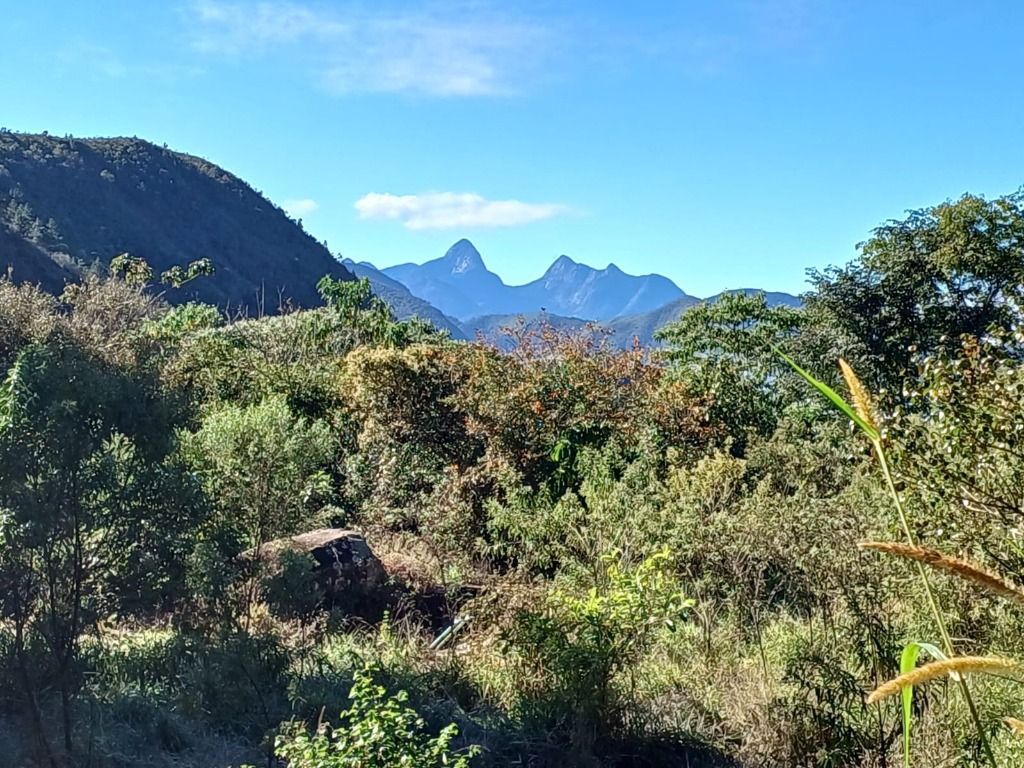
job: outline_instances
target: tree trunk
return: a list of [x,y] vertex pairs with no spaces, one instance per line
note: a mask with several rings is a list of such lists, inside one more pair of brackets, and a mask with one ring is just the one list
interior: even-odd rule
[[58,764],[53,754],[43,725],[41,713],[24,654],[23,623],[19,616],[15,621],[15,651],[19,675],[27,702],[32,730],[45,761],[53,768],[58,768]]

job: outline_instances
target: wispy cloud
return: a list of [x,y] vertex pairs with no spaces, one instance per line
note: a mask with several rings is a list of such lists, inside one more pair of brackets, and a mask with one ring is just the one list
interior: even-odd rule
[[77,77],[89,77],[95,80],[120,80],[134,78],[152,82],[173,83],[202,74],[203,70],[193,62],[182,63],[154,58],[150,59],[123,54],[108,46],[86,41],[78,40],[56,50],[53,56],[53,62],[61,74],[72,74]]
[[566,205],[551,203],[529,203],[517,200],[489,200],[477,194],[468,193],[434,192],[417,195],[397,195],[385,193],[369,193],[357,201],[355,207],[361,219],[381,219],[399,221],[408,230],[436,230],[462,228],[479,228],[512,227],[552,218],[570,211]]
[[128,69],[123,60],[109,47],[88,42],[79,41],[57,52],[55,59],[62,70],[73,71],[79,74],[86,73],[105,78],[121,79],[128,73]]
[[319,204],[314,200],[309,198],[284,200],[281,207],[293,218],[300,218],[308,215],[319,209]]
[[257,3],[223,2],[216,0],[199,0],[192,5],[198,26],[196,46],[202,52],[230,54],[258,53],[271,46],[292,43],[311,38],[329,39],[351,33],[350,25],[338,22],[323,14],[298,4],[287,2],[261,2]]
[[323,86],[338,93],[365,92],[403,92],[442,96],[483,96],[515,92],[521,86],[528,72],[539,66],[549,34],[541,27],[489,11],[481,3],[430,10],[367,11],[350,4],[323,6],[285,0],[246,3],[223,0],[196,0],[191,7],[195,48],[202,53],[229,56],[267,55],[283,49],[299,55]]

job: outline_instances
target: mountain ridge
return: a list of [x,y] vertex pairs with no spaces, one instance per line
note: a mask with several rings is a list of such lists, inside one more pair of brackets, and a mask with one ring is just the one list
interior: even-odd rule
[[[614,261],[599,270],[561,253],[536,280],[509,286],[489,268],[476,246],[466,238],[456,241],[443,256],[420,264],[409,262],[379,269],[369,262],[340,261],[283,211],[240,178],[206,160],[134,138],[82,139],[0,131],[0,273],[9,272],[16,281],[37,283],[55,294],[93,268],[126,251],[145,260],[158,272],[200,258],[212,259],[216,274],[181,288],[162,291],[173,302],[199,300],[241,313],[274,311],[275,306],[315,306],[321,302],[315,285],[324,274],[343,279],[364,276],[400,319],[418,316],[460,340],[490,334],[519,318],[569,329],[595,325],[612,330],[616,344],[630,345],[634,335],[649,345],[656,330],[703,300],[687,294],[665,275],[628,275]],[[788,294],[767,292],[769,304],[799,305],[799,299]]]
[[375,294],[387,304],[397,319],[404,320],[414,317],[428,321],[437,329],[447,331],[452,338],[464,340],[468,338],[457,320],[446,315],[428,302],[414,295],[399,281],[386,275],[368,262],[355,262],[350,259],[343,259],[342,264],[358,278],[364,278],[368,280]]
[[233,312],[273,312],[278,305],[313,306],[322,303],[315,284],[324,275],[351,280],[353,275],[295,221],[239,177],[204,159],[134,138],[84,139],[0,131],[0,272],[11,271],[14,280],[40,283],[46,290],[57,293],[96,263],[105,264],[123,251],[144,259],[158,272],[202,258],[212,260],[215,274],[179,289],[168,288],[164,293],[172,302],[203,301]]
[[[799,298],[790,294],[749,288],[727,290],[704,299],[684,293],[672,280],[658,274],[628,275],[613,262],[603,269],[592,268],[562,253],[537,280],[510,286],[489,269],[476,247],[467,239],[460,239],[441,257],[418,264],[408,262],[379,270],[367,261],[358,266],[375,286],[387,283],[403,285],[408,295],[392,307],[401,318],[411,311],[408,302],[422,302],[421,312],[433,312],[442,317],[446,328],[456,338],[484,338],[503,345],[501,329],[523,323],[528,329],[544,323],[566,330],[579,330],[591,327],[608,331],[614,346],[631,347],[635,338],[646,347],[655,344],[654,333],[699,303],[717,301],[724,293],[763,293],[770,305],[800,306]],[[618,301],[609,301],[604,295],[609,282],[613,291],[619,287]],[[484,302],[478,297],[497,285],[500,293]],[[625,300],[620,287],[628,286]],[[458,327],[460,334],[452,333],[451,325]],[[461,315],[440,308],[458,309]]]
[[628,314],[652,310],[686,294],[670,279],[657,274],[629,275],[613,263],[600,270],[576,261],[564,254],[555,259],[541,277],[521,285],[507,285],[500,276],[488,269],[480,253],[470,241],[461,238],[442,257],[419,264],[408,262],[380,269],[381,273],[404,284],[413,295],[431,303],[445,314],[463,321],[479,316],[545,312],[564,317],[582,317],[603,322]]

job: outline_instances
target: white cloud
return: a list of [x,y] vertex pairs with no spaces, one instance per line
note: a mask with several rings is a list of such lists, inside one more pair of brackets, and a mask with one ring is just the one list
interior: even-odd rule
[[318,210],[319,205],[314,199],[305,198],[303,199],[285,200],[281,206],[292,218],[300,218],[308,215]]
[[355,202],[355,207],[361,219],[381,219],[399,221],[408,230],[432,230],[479,227],[487,228],[516,226],[552,218],[568,211],[568,206],[551,203],[529,203],[516,200],[488,200],[478,194],[466,193],[438,192],[415,195],[397,195],[386,193],[370,193]]
[[224,2],[217,0],[199,0],[192,5],[198,28],[196,45],[199,50],[210,53],[237,54],[259,52],[269,46],[298,42],[305,38],[329,38],[345,34],[351,30],[348,26],[325,17],[304,6],[289,2],[260,2],[256,3]]
[[196,49],[203,53],[229,56],[262,55],[289,47],[326,89],[340,93],[363,92],[402,92],[444,96],[476,96],[509,93],[519,89],[529,73],[540,68],[547,33],[537,26],[490,13],[479,3],[434,10],[367,11],[365,6],[342,4],[328,6],[276,0],[248,4],[227,0],[196,0],[191,7]]

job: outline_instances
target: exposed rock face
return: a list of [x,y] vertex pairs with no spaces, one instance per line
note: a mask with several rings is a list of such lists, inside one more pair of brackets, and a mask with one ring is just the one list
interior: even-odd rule
[[[564,255],[558,258],[542,277],[524,285],[507,286],[498,275],[488,270],[479,252],[468,240],[460,240],[451,247],[444,257],[421,264],[407,263],[385,268],[380,272],[402,284],[415,296],[428,302],[446,314],[465,322],[480,316],[531,314],[543,311],[564,317],[604,322],[623,315],[647,312],[686,295],[671,280],[659,275],[629,276],[612,263],[600,270],[576,262]],[[475,329],[470,329],[468,336],[473,338]]]
[[[305,592],[294,596],[296,604],[307,605],[310,598],[324,607],[370,622],[379,621],[386,613],[407,618],[438,631],[449,625],[463,604],[479,592],[480,587],[463,585],[453,588],[435,582],[415,557],[395,552],[385,552],[383,560],[375,555],[360,532],[339,528],[328,528],[270,541],[261,548],[260,560],[267,569],[265,585],[271,582],[283,571],[287,553],[312,558],[312,580],[306,583]],[[251,550],[242,557],[253,557],[255,553]]]
[[291,537],[274,540],[263,547],[260,559],[272,566],[279,561],[283,552],[305,553],[315,561],[314,572],[315,582],[330,607],[341,607],[368,618],[373,618],[377,607],[383,610],[387,601],[385,586],[387,575],[379,558],[374,554],[361,534],[351,530],[330,528],[317,530]]

